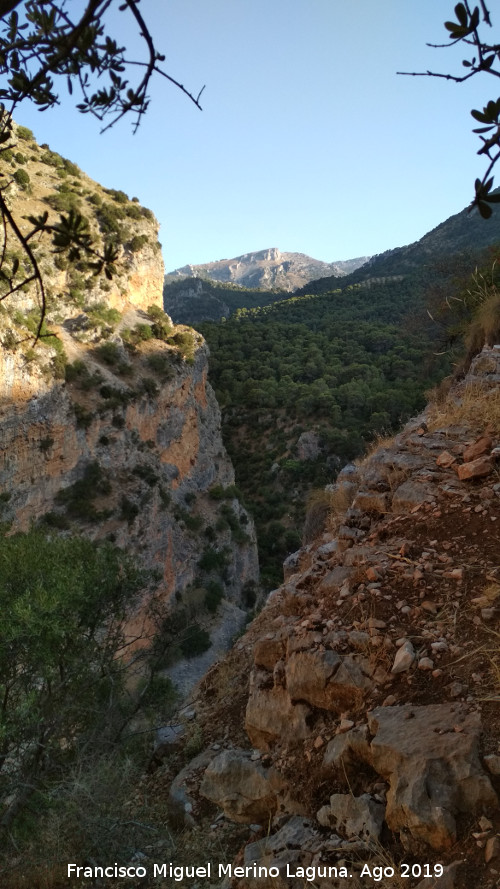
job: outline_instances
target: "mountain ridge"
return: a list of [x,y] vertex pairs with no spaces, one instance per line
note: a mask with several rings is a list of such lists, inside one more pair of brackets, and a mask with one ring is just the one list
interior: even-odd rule
[[236,257],[200,264],[189,264],[167,273],[166,280],[181,278],[204,277],[217,282],[239,284],[245,287],[271,289],[279,289],[289,293],[311,280],[332,275],[343,276],[352,272],[367,261],[370,257],[360,257],[348,260],[327,263],[302,253],[281,251],[275,246],[258,251],[249,252]]

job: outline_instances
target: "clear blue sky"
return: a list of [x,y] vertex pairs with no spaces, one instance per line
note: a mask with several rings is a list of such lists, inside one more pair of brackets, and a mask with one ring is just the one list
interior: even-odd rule
[[[460,70],[463,51],[427,49],[426,42],[447,42],[443,21],[453,17],[454,0],[160,0],[142,0],[141,9],[166,60],[165,69],[196,93],[205,83],[202,114],[174,88],[158,78],[152,94],[151,106],[138,134],[134,135],[127,120],[101,137],[98,122],[73,110],[69,98],[60,109],[41,113],[23,106],[17,115],[19,122],[31,127],[38,139],[77,163],[105,186],[122,189],[154,211],[160,222],[166,269],[213,260],[273,246],[330,261],[372,254],[412,242],[471,201],[474,178],[484,170],[469,110],[497,97],[495,80],[482,76],[463,86],[428,78],[397,77],[397,70]],[[124,42],[132,40],[133,28],[124,27],[126,14],[115,12],[114,21]]]

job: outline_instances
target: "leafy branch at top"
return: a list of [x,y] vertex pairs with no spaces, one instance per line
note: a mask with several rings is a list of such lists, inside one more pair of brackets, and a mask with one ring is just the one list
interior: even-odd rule
[[[431,71],[421,72],[397,72],[411,76],[427,76],[441,78],[458,83],[462,83],[482,72],[500,79],[500,44],[488,40],[483,36],[482,29],[486,27],[492,28],[491,15],[484,0],[479,0],[479,6],[472,7],[468,0],[456,4],[454,9],[456,20],[444,22],[444,26],[448,32],[449,42],[445,44],[427,44],[435,48],[445,48],[459,44],[466,46],[470,56],[462,61],[462,66],[466,69],[466,73],[459,75]],[[483,218],[489,218],[492,214],[491,204],[500,202],[500,194],[492,193],[494,180],[490,173],[500,158],[500,97],[496,100],[489,100],[482,110],[472,110],[471,115],[481,126],[473,130],[480,138],[482,145],[477,154],[487,157],[487,168],[482,178],[475,181],[475,195],[470,208],[476,207]]]
[[[61,90],[66,88],[71,96],[75,90],[80,94],[76,106],[81,113],[90,113],[108,128],[127,115],[131,115],[135,132],[149,105],[149,89],[153,76],[159,75],[177,88],[201,110],[200,99],[203,88],[195,96],[161,67],[166,57],[157,50],[150,30],[139,8],[139,0],[6,0],[0,6],[0,153],[11,147],[10,141],[13,135],[12,118],[17,107],[25,101],[33,102],[42,112],[60,103]],[[16,221],[6,199],[6,189],[10,183],[3,175],[0,179],[0,228],[4,235],[0,243],[0,283],[2,287],[1,301],[29,284],[36,286],[40,304],[40,318],[36,339],[40,336],[46,312],[46,297],[43,276],[30,242],[34,235],[43,232],[51,236],[53,253],[65,252],[71,263],[85,254],[94,260],[90,265],[96,274],[103,272],[109,280],[116,270],[117,246],[106,242],[101,253],[94,248],[86,220],[73,210],[54,225],[48,225],[47,216],[28,218],[34,228],[26,235]],[[144,51],[142,58],[132,58],[109,29],[107,20],[111,12],[131,15]],[[15,283],[20,267],[5,268],[9,234],[18,242],[29,270],[21,282]]]
[[[160,75],[181,91],[199,108],[202,89],[195,96],[160,66],[166,57],[157,51],[150,31],[139,9],[139,0],[125,0],[119,5],[113,0],[89,0],[81,14],[74,15],[75,0],[26,0],[7,0],[1,20],[3,27],[0,37],[0,75],[7,79],[7,85],[0,90],[0,100],[10,107],[11,114],[21,101],[30,100],[44,111],[60,102],[60,83],[64,83],[71,95],[76,85],[82,96],[76,107],[83,113],[91,113],[102,122],[108,119],[107,128],[129,113],[133,113],[135,130],[149,104],[148,91],[153,74]],[[129,12],[134,20],[145,50],[144,59],[129,59],[125,48],[106,30],[105,14],[116,9],[121,13]],[[129,83],[130,72],[138,67],[141,73],[134,84]]]

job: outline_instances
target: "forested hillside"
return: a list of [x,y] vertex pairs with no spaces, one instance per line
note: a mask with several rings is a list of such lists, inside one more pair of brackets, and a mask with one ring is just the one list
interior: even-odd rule
[[263,581],[271,586],[280,581],[282,559],[298,545],[302,535],[308,492],[332,482],[341,466],[361,455],[373,436],[388,434],[424,405],[424,392],[446,374],[450,360],[449,354],[436,355],[436,330],[423,309],[422,297],[416,298],[418,280],[409,279],[352,287],[324,294],[294,297],[257,310],[242,309],[223,323],[206,323],[199,326],[211,349],[210,376],[222,408],[225,440],[235,466],[238,483],[257,523]]
[[237,284],[228,284],[199,277],[178,279],[172,279],[166,276],[163,294],[165,309],[175,323],[195,324],[205,320],[219,320],[232,314],[238,309],[265,306],[282,299],[285,295],[282,290],[251,289]]

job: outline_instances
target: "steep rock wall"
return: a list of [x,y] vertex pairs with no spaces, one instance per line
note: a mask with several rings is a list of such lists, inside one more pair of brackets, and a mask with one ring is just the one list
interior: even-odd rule
[[[0,521],[10,523],[12,532],[28,529],[32,523],[44,522],[49,527],[113,541],[135,556],[142,567],[158,569],[156,596],[167,603],[196,582],[222,581],[226,598],[239,606],[245,585],[259,578],[254,525],[234,494],[234,472],[221,440],[219,407],[207,380],[208,350],[201,337],[187,328],[175,326],[161,310],[164,268],[158,239],[158,224],[151,211],[121,192],[100,186],[70,162],[25,135],[18,142],[29,151],[21,164],[31,183],[21,189],[13,179],[18,154],[2,154],[0,166],[11,182],[7,189],[10,208],[21,230],[28,228],[27,215],[48,212],[51,224],[71,207],[86,218],[96,250],[111,236],[120,246],[112,280],[94,274],[92,263],[83,258],[76,264],[51,251],[48,234],[36,245],[47,297],[47,324],[58,340],[44,339],[33,349],[33,334],[40,312],[38,295],[32,287],[23,287],[0,303]],[[9,237],[6,264],[11,262],[9,250],[19,246]],[[210,494],[210,488],[217,488],[219,501]],[[205,552],[205,569],[199,566]]]
[[[157,395],[142,394],[129,403],[106,411],[106,404],[95,406],[88,427],[79,427],[69,386],[65,383],[44,384],[43,374],[24,372],[11,355],[3,362],[0,441],[0,488],[12,494],[4,507],[4,518],[13,521],[13,530],[25,530],[53,509],[58,493],[76,483],[90,464],[97,462],[113,489],[104,497],[98,497],[98,509],[112,514],[85,527],[90,536],[101,538],[112,534],[118,545],[130,551],[140,552],[143,565],[162,567],[164,591],[170,596],[193,581],[203,545],[174,514],[176,505],[186,510],[185,496],[196,502],[196,512],[206,524],[217,523],[217,503],[207,495],[212,486],[227,488],[234,484],[234,472],[220,438],[220,412],[213,392],[207,381],[207,348],[199,346],[193,365],[176,364],[173,379],[162,386]],[[252,522],[235,500],[235,509],[244,516],[249,543],[235,545],[226,531],[216,544],[231,550],[228,572],[228,588],[236,598],[245,582],[257,578],[257,562]],[[120,518],[120,499],[126,496],[139,511],[131,522]],[[133,472],[140,466],[143,474],[158,478],[153,487]],[[159,489],[172,500],[165,510]],[[94,394],[86,402],[90,414],[95,398]]]

